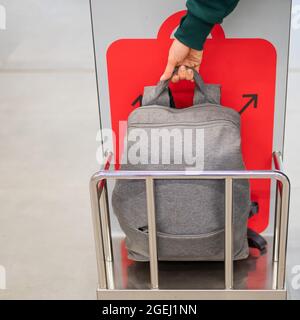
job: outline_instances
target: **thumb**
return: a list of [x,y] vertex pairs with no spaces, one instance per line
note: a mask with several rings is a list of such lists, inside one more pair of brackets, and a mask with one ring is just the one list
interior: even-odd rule
[[168,60],[168,62],[164,72],[160,79],[160,81],[164,81],[165,80],[170,79],[176,66],[176,63],[170,60]]

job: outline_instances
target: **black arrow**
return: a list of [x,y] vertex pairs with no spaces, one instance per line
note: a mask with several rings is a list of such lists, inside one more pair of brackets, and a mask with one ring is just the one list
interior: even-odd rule
[[132,103],[131,105],[134,106],[139,102],[141,104],[139,106],[143,105],[142,104],[143,95],[141,93]]
[[241,115],[253,102],[253,107],[256,108],[257,108],[258,100],[258,94],[245,94],[244,93],[243,98],[251,98],[248,101],[239,112]]

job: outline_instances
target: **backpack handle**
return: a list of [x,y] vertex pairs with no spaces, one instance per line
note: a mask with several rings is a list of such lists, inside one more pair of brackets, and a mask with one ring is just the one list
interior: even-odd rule
[[[163,81],[159,81],[156,86],[145,87],[143,96],[142,105],[144,106],[149,105],[153,105],[172,106],[170,99],[169,84],[172,76],[178,72],[179,67],[176,67],[173,72],[171,78]],[[185,67],[192,70],[194,75],[195,89],[194,94],[193,105],[204,103],[220,104],[220,85],[209,85],[205,84],[202,78],[198,72],[193,68],[187,66]]]

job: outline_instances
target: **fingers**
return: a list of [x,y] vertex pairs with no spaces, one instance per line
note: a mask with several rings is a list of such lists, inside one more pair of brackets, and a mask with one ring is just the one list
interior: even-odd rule
[[169,59],[167,65],[163,74],[160,79],[162,81],[169,79],[170,79],[176,66],[176,63]]
[[193,70],[189,69],[187,69],[186,72],[186,80],[193,80],[194,75]]
[[[177,82],[180,80],[188,80],[193,81],[193,71],[185,66],[193,67],[198,73],[202,58],[203,51],[195,50],[187,47],[177,40],[174,40],[170,48],[169,53],[167,65],[163,74],[160,79],[162,81],[170,79],[172,76],[172,82]],[[177,74],[173,75],[174,70],[176,66],[180,66]]]
[[[179,81],[180,80],[192,80],[193,78],[193,71],[190,69],[188,69],[183,65],[179,67],[177,74],[173,75],[171,81],[175,83]],[[168,63],[164,73],[161,77],[160,80],[163,81],[168,79],[171,78],[171,77],[176,66],[176,64],[170,63]]]
[[172,78],[171,80],[173,83],[177,83],[180,79],[178,74],[175,74]]
[[172,77],[172,82],[175,83],[179,81],[180,80],[188,80],[193,81],[193,75],[194,77],[193,70],[186,67],[186,66],[183,65],[179,67],[178,72],[177,74]]
[[[169,50],[168,60],[167,65],[163,74],[160,80],[166,80],[171,78],[175,67],[178,65],[182,64],[182,61],[188,56],[190,49],[190,48],[185,45],[176,39],[175,39],[172,44]],[[175,81],[176,79],[178,77],[175,77]]]
[[179,67],[177,74],[172,77],[172,82],[175,83],[179,81],[179,80],[183,80],[187,79],[187,68],[183,65]]
[[184,80],[186,79],[186,75],[187,71],[185,65],[184,67],[183,65],[179,67],[178,71],[178,75],[180,80]]

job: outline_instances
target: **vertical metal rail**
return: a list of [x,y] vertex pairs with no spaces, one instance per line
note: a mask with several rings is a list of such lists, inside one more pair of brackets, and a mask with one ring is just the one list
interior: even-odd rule
[[[276,184],[276,200],[275,209],[274,230],[274,234],[273,255],[273,260],[274,262],[278,262],[278,258],[279,252],[278,253],[279,247],[279,238],[280,232],[279,227],[280,229],[281,209],[281,205],[282,187],[281,183],[277,179]],[[283,172],[283,166],[281,158],[281,153],[279,152],[274,152],[273,155],[274,165],[276,170],[279,170]]]
[[277,285],[277,289],[282,290],[284,289],[285,285],[286,262],[287,243],[288,229],[289,204],[290,185],[288,180],[281,180],[282,188],[281,211],[280,226],[279,233],[279,237],[278,260],[278,272]]
[[278,253],[279,243],[280,224],[281,214],[281,197],[280,182],[276,181],[276,197],[275,212],[274,231],[274,235],[273,254],[273,260],[274,262],[278,262],[278,257],[279,251]]
[[95,246],[96,252],[97,265],[98,281],[98,285],[99,289],[107,289],[106,274],[106,269],[104,255],[104,250],[102,234],[100,217],[99,196],[101,197],[102,190],[98,191],[98,180],[92,178],[90,182],[90,190],[91,204],[92,214],[94,233]]
[[159,289],[158,280],[158,263],[157,248],[156,225],[155,208],[154,187],[154,183],[153,178],[145,178],[146,185],[147,207],[148,223],[149,245],[149,251],[150,267],[151,289]]
[[108,205],[107,198],[107,192],[106,181],[102,181],[104,182],[102,193],[99,200],[100,204],[100,210],[101,222],[103,237],[104,246],[105,260],[107,261],[111,261],[113,260],[112,247],[111,237],[110,222]]
[[[287,246],[288,226],[289,207],[290,191],[290,185],[288,177],[284,177],[286,178],[276,182],[276,210],[275,217],[274,236],[273,259],[273,288],[281,290],[285,288],[286,257]],[[273,156],[275,168],[283,173],[283,165],[281,156],[281,152],[274,152]]]
[[233,289],[233,229],[232,225],[233,225],[232,202],[232,178],[226,178],[225,181],[225,247],[225,289]]
[[99,200],[100,206],[100,214],[101,226],[103,238],[104,253],[105,259],[106,269],[107,285],[108,289],[114,289],[114,280],[113,261],[112,238],[111,233],[111,229],[109,212],[107,192],[107,181],[102,180],[103,184],[102,185],[102,192]]
[[273,251],[273,281],[272,285],[273,289],[277,290],[278,280],[278,266],[279,246],[279,237],[281,214],[281,194],[280,185],[279,187],[280,182],[276,180],[276,187],[275,185],[276,191],[275,190],[276,195],[275,210],[274,226],[274,230]]

